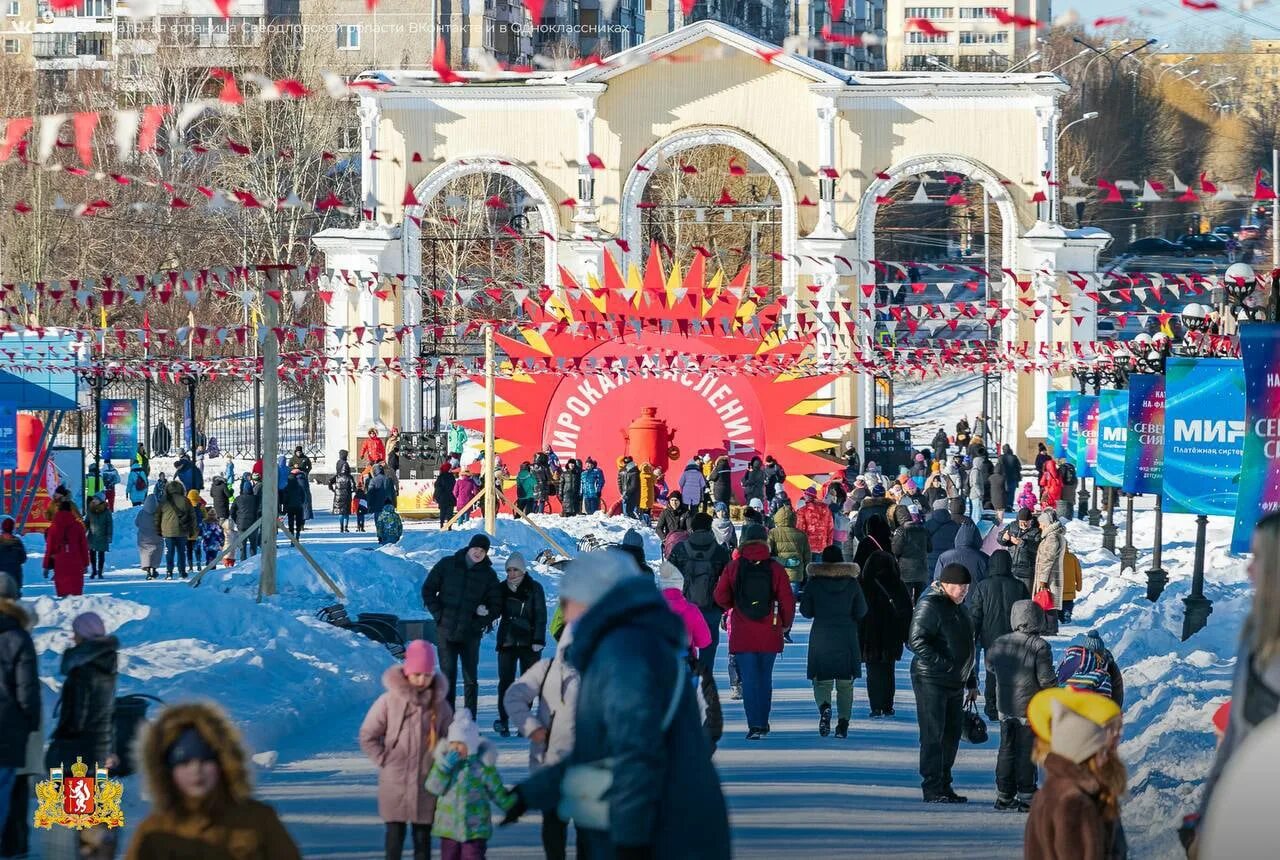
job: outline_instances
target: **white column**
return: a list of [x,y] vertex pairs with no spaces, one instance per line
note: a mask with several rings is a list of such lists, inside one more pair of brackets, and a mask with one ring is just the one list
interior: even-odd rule
[[574,109],[577,120],[577,158],[579,165],[579,186],[576,198],[579,204],[575,209],[573,220],[573,235],[580,238],[595,235],[598,231],[598,216],[595,205],[596,196],[594,171],[588,163],[588,157],[594,150],[594,140],[593,127],[596,116],[595,102],[593,98]]
[[[839,112],[833,99],[823,99],[816,110],[818,142],[818,166],[820,171],[825,168],[836,169],[836,132],[835,123]],[[818,220],[812,236],[843,236],[836,223],[835,214],[836,179],[823,177],[819,172],[819,185]]]
[[[364,342],[359,351],[361,355],[361,367],[356,376],[357,398],[357,425],[361,432],[366,432],[369,427],[376,427],[384,437],[387,429],[380,419],[380,404],[379,377],[372,372],[380,360],[378,344],[371,332],[366,332]],[[363,324],[371,327],[379,324],[378,299],[372,294],[376,286],[376,277],[362,273],[359,281],[360,291],[357,300],[357,319]]]
[[[1059,187],[1060,178],[1057,172],[1057,141],[1059,112],[1055,99],[1034,108],[1037,125],[1037,166],[1041,182],[1044,183],[1048,202],[1037,204],[1037,220],[1056,224],[1059,218]],[[1049,181],[1044,178],[1047,172]]]
[[374,222],[378,221],[378,172],[380,161],[371,157],[378,147],[378,128],[380,117],[380,106],[374,97],[361,95],[358,108],[358,116],[361,128],[361,152],[362,164],[361,209],[374,209]]
[[422,302],[420,291],[420,277],[409,274],[405,280],[402,298],[402,324],[410,327],[402,340],[401,356],[405,377],[401,382],[401,413],[399,421],[402,430],[418,430],[423,422],[422,381],[418,374],[418,362],[421,344]]

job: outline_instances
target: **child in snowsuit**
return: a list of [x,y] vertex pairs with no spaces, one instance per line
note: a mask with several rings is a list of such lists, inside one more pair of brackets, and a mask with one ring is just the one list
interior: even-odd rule
[[517,798],[505,789],[496,766],[497,751],[492,744],[482,738],[469,710],[463,707],[457,712],[448,732],[447,743],[437,746],[432,767],[426,781],[427,790],[438,798],[432,833],[441,839],[441,855],[444,860],[485,857],[487,840],[492,836],[491,803],[508,812],[515,804]]
[[205,507],[203,520],[200,525],[200,539],[206,565],[215,561],[221,551],[224,544],[225,535],[212,507]]
[[987,656],[988,671],[995,675],[997,708],[1001,723],[1000,742],[996,774],[998,794],[995,806],[996,810],[1027,812],[1036,790],[1036,768],[1032,761],[1034,736],[1027,720],[1027,708],[1031,699],[1041,690],[1057,686],[1057,679],[1050,646],[1042,636],[1046,619],[1043,609],[1028,598],[1013,602],[1010,615],[1013,631],[997,638]]
[[1027,508],[1034,511],[1038,508],[1038,498],[1035,492],[1033,483],[1030,481],[1025,481],[1017,497],[1016,503],[1019,508]]
[[393,544],[398,542],[402,535],[403,529],[402,519],[395,509],[393,503],[388,500],[375,520],[375,525],[378,544]]

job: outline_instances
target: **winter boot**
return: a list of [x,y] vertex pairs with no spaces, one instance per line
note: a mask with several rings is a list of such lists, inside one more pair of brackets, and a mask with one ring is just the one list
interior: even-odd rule
[[1026,811],[1021,801],[1015,797],[1007,797],[1003,795],[998,795],[993,808],[998,811],[1013,812],[1019,812]]
[[168,571],[166,576],[165,579],[168,580],[172,580],[173,578],[173,573],[172,571]]
[[493,726],[494,732],[502,737],[510,737],[510,731],[507,723],[499,719],[494,721]]
[[847,738],[848,732],[849,721],[845,719],[838,720],[835,732],[835,737],[841,739]]
[[831,727],[831,707],[829,703],[825,703],[820,706],[820,717],[818,729],[820,736],[825,737],[829,735]]
[[760,740],[763,738],[763,734],[758,728],[750,727],[746,736],[746,740]]

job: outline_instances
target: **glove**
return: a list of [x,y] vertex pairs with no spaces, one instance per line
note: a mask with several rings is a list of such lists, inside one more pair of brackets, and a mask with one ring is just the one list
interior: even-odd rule
[[487,607],[481,605],[477,607],[476,614],[482,617],[487,617],[489,613]]
[[514,797],[515,801],[511,808],[507,811],[500,824],[504,826],[516,823],[528,809],[527,805],[523,798],[519,788],[518,787],[510,790]]

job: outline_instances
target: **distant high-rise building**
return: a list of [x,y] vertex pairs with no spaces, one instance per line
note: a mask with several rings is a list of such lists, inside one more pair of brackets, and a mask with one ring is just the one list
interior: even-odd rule
[[[926,0],[945,4],[935,6],[911,5],[925,0],[886,0],[886,59],[889,70],[944,70],[948,67],[961,71],[1003,71],[1035,50],[1036,29],[1000,23],[995,10],[1003,9],[1012,15],[1047,23],[1051,21],[1050,0],[1000,0],[994,4],[964,0]],[[906,26],[909,19],[927,19],[942,33],[928,33]]]

